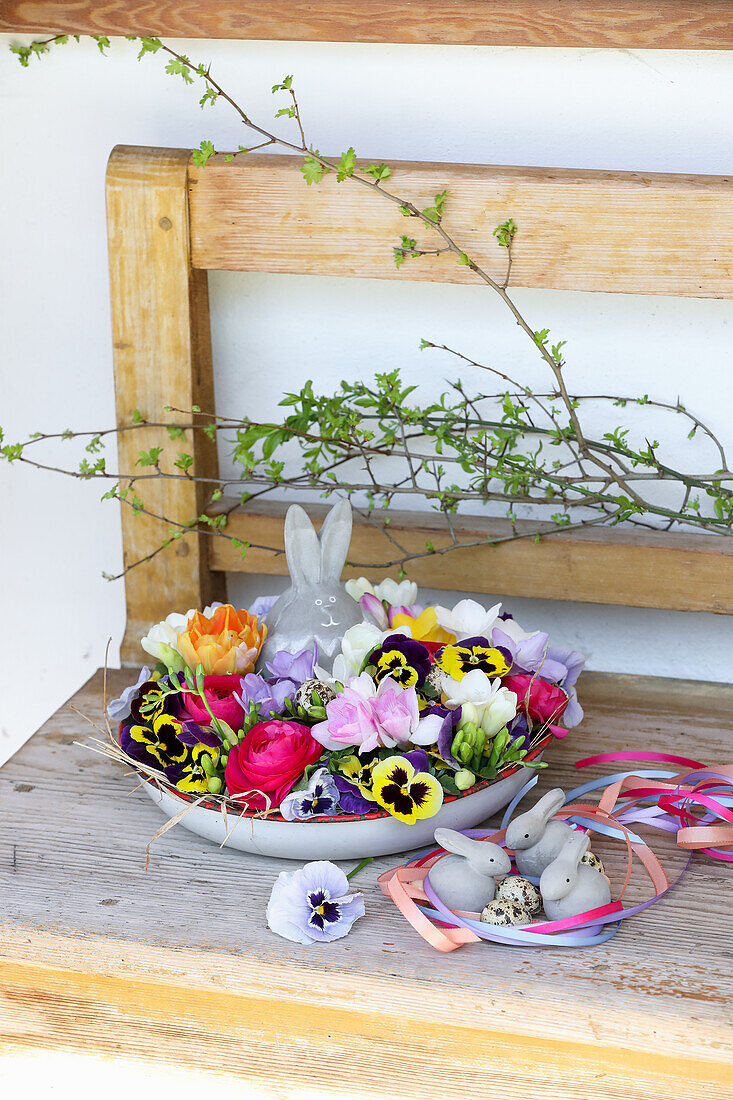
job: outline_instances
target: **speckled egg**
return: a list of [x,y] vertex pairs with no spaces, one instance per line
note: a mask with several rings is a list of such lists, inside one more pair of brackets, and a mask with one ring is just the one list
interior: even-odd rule
[[588,865],[602,874],[604,873],[604,866],[600,858],[595,855],[592,851],[588,850],[581,858],[581,863]]
[[531,915],[527,909],[512,900],[497,898],[488,904],[481,913],[480,921],[500,926],[527,925],[531,923]]
[[426,684],[431,685],[439,694],[441,691],[444,678],[444,673],[437,665],[433,664],[430,668],[426,678]]
[[311,696],[314,690],[321,700],[323,706],[336,697],[336,691],[328,684],[316,679],[309,679],[299,686],[294,696],[294,702],[296,706],[305,708],[307,711],[313,704]]
[[506,900],[514,902],[532,914],[538,914],[541,908],[541,897],[538,889],[528,879],[515,875],[509,875],[498,885],[496,896],[498,900]]

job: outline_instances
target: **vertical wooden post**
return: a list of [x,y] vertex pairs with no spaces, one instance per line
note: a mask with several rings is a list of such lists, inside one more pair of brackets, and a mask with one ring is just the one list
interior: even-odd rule
[[[117,425],[129,424],[136,408],[146,420],[181,419],[163,411],[166,404],[189,410],[194,404],[211,413],[215,409],[210,337],[207,273],[191,267],[187,185],[188,151],[117,146],[108,163],[106,190]],[[138,642],[150,626],[174,610],[182,612],[225,596],[225,575],[210,573],[205,534],[191,534],[172,544],[126,576],[127,625],[121,650],[122,663],[137,663],[144,657]],[[218,473],[216,444],[200,432],[187,432],[184,439],[170,441],[162,430],[143,429],[118,436],[119,470],[132,473],[140,450],[167,443],[160,467],[171,472],[178,450],[193,454],[192,475],[216,477]],[[202,512],[208,486],[192,481],[140,481],[135,487],[146,509],[184,523]],[[125,568],[151,553],[167,535],[170,526],[121,505]]]

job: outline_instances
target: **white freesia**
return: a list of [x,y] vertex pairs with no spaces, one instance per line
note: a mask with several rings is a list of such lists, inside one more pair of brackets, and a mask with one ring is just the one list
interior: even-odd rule
[[517,694],[501,686],[499,679],[490,679],[481,669],[474,669],[460,680],[445,676],[442,682],[442,689],[446,704],[450,708],[462,707],[461,721],[470,721],[481,727],[486,735],[491,737],[516,716],[517,710]]
[[345,582],[345,588],[347,592],[356,602],[360,602],[361,598],[364,594],[374,595],[378,599],[387,603],[391,606],[407,606],[411,607],[417,602],[418,594],[418,588],[415,583],[405,579],[399,582],[391,578],[387,578],[375,586],[364,576]]
[[411,607],[417,603],[418,595],[418,585],[406,579],[398,582],[391,578],[387,578],[374,587],[374,593],[381,600],[392,606],[406,606]]
[[445,630],[455,636],[458,641],[473,637],[481,637],[489,639],[494,626],[502,622],[498,617],[501,607],[501,602],[495,605],[487,611],[483,606],[473,599],[462,599],[451,609],[439,605],[435,607],[437,622]]
[[[164,664],[173,671],[181,671],[186,667],[178,646],[178,635],[184,632],[189,620],[196,610],[191,608],[186,614],[182,614],[174,612],[168,615],[166,619],[152,627],[145,637],[141,639],[141,646],[148,654]],[[203,610],[204,617],[211,617],[217,608],[222,606],[222,602],[214,602]]]
[[325,677],[345,684],[351,677],[358,676],[366,656],[387,638],[395,634],[410,636],[406,626],[382,631],[374,624],[365,622],[356,625],[347,630],[342,638],[341,651],[334,659],[332,672],[330,674],[316,665],[315,673],[321,680]]
[[347,580],[344,586],[347,593],[359,604],[361,598],[365,593],[376,594],[373,586],[367,578],[363,577],[355,579]]

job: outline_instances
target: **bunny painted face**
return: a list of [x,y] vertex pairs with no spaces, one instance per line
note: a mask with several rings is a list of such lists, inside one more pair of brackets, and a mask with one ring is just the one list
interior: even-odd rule
[[279,598],[267,617],[268,635],[261,656],[262,663],[271,660],[279,650],[297,652],[304,648],[317,648],[320,662],[329,665],[339,649],[341,639],[346,631],[363,620],[361,608],[348,594],[339,581],[348,551],[352,527],[352,515],[349,501],[341,500],[329,513],[318,536],[308,516],[300,506],[294,505],[288,510],[285,523],[285,551],[292,582],[291,587]]

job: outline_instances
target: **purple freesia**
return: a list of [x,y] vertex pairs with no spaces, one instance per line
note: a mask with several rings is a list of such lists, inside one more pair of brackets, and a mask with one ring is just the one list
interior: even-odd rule
[[549,635],[543,632],[536,632],[525,639],[515,641],[498,627],[492,631],[492,644],[508,651],[511,656],[512,674],[538,672],[541,678],[553,683],[559,682],[568,673],[565,665],[550,656]]
[[242,676],[242,690],[236,697],[247,714],[252,703],[260,704],[260,715],[264,718],[274,715],[283,715],[285,708],[285,700],[293,697],[298,685],[288,679],[279,681],[274,679],[269,680],[258,674],[252,673]]
[[584,713],[577,696],[576,683],[585,666],[585,658],[580,652],[566,648],[552,646],[548,652],[550,657],[564,665],[567,671],[565,676],[560,682],[563,689],[568,696],[569,701],[563,715],[564,724],[568,728],[572,728],[580,723],[584,717]]
[[261,621],[270,611],[279,597],[276,595],[258,596],[249,608],[249,613],[256,616]]
[[317,660],[317,651],[306,648],[295,654],[282,650],[278,651],[272,660],[267,662],[266,666],[272,677],[279,680],[286,679],[293,681],[297,687],[307,680],[313,678],[315,665]]
[[271,931],[291,941],[306,945],[316,942],[329,942],[347,935],[355,921],[365,914],[364,898],[360,893],[348,895],[349,883],[344,871],[328,861],[314,861],[297,870],[281,872],[274,884],[267,908],[267,922]]

